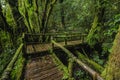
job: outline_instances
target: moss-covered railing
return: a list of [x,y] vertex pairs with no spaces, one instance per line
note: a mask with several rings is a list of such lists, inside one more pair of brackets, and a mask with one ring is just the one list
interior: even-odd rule
[[103,67],[91,59],[90,59],[78,51],[77,50],[75,54],[77,55],[78,59],[79,59],[83,62],[87,64],[89,64],[89,66],[93,68],[100,73],[102,73],[102,72],[104,69],[104,67]]
[[59,70],[63,72],[63,76],[62,80],[68,80],[70,75],[69,74],[68,69],[60,60],[55,53],[51,50],[50,53],[51,53],[53,58],[52,58],[55,64],[58,65],[60,66],[58,66]]
[[[80,60],[76,57],[68,50],[64,47],[57,43],[53,40],[51,42],[55,45],[62,49],[66,54],[67,52],[67,54],[70,60],[71,59],[73,61],[74,61],[79,64],[80,67],[81,65],[81,69],[82,68],[90,74],[93,78],[93,80],[103,80],[103,79],[99,74],[99,73],[95,71],[87,65]],[[71,70],[70,69],[70,71],[71,71]]]
[[[37,34],[25,33],[24,36],[24,40],[26,44],[32,44],[45,43],[50,43],[51,39],[56,41],[59,42],[65,42],[66,45],[67,43],[67,41],[80,40],[82,41],[80,42],[84,42],[85,40],[86,34],[82,34],[78,32],[74,32],[70,33],[66,32],[64,33],[44,33],[46,34],[41,33]],[[45,42],[41,42],[43,41],[42,38],[44,35],[46,38]]]
[[[10,80],[10,79],[12,75],[11,74],[13,70],[13,69],[15,66],[16,60],[17,62],[19,55],[20,57],[20,53],[22,56],[22,53],[23,43],[21,44],[20,45],[16,51],[12,59],[4,71],[1,78],[0,79],[1,80]],[[19,75],[20,73],[16,74],[14,75]],[[16,79],[14,80],[18,80],[20,79]],[[21,70],[20,72],[22,72]],[[12,80],[13,80],[13,79],[12,78]]]

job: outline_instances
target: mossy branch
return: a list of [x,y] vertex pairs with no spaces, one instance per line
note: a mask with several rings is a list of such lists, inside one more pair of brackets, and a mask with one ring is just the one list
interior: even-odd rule
[[50,6],[49,6],[47,15],[45,24],[45,28],[47,28],[47,26],[49,19],[51,13],[53,9],[53,7],[57,0],[53,0],[50,4]]

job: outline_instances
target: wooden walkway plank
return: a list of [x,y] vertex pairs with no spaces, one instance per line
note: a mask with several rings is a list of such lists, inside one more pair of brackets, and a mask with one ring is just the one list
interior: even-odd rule
[[[52,48],[52,44],[50,43],[46,44],[37,44],[27,45],[26,53],[28,54],[32,54],[46,51],[50,50]],[[74,41],[69,41],[67,42],[67,46],[72,46],[77,45],[83,42],[80,40],[76,40]],[[65,42],[59,42],[60,45],[65,46]],[[56,48],[58,46],[53,46]]]
[[37,59],[34,58],[29,61],[28,62],[25,69],[25,80],[62,80],[63,74],[63,72],[59,70],[58,65],[57,65],[54,63],[52,58],[50,54],[49,55],[45,55],[42,57],[37,58],[39,57],[35,58]]

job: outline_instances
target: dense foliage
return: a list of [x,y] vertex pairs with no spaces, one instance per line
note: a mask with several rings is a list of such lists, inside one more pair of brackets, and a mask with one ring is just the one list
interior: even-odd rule
[[[118,0],[0,0],[0,77],[4,70],[11,59],[14,53],[15,53],[16,47],[18,47],[21,42],[22,44],[22,37],[21,37],[23,33],[41,33],[54,32],[52,33],[59,32],[68,32],[73,31],[80,32],[87,35],[86,39],[87,43],[93,51],[91,52],[87,52],[86,50],[86,54],[88,54],[90,59],[92,59],[99,64],[105,67],[106,65],[105,65],[108,59],[109,54],[111,53],[111,49],[113,45],[113,42],[115,38],[116,33],[117,34],[120,23],[120,1]],[[81,72],[81,69],[74,74],[82,76],[84,72]],[[44,35],[40,40],[45,41],[46,37]],[[18,63],[19,62],[23,61],[22,60],[21,56],[19,61],[18,59]],[[14,71],[13,70],[12,74],[18,73]],[[13,78],[16,76],[12,76]]]

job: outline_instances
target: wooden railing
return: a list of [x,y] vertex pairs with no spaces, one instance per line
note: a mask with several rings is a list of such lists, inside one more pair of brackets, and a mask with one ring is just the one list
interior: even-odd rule
[[[83,43],[85,40],[85,38],[86,34],[83,34],[76,32],[73,33],[47,33],[43,34],[41,33],[37,34],[25,33],[24,36],[24,40],[23,41],[27,44],[32,44],[45,43],[50,43],[52,39],[53,40],[54,40],[58,42],[65,42],[66,45],[68,41],[79,40],[81,40]],[[46,40],[43,42],[42,40],[44,36]]]
[[60,48],[66,53],[67,53],[67,54],[69,58],[70,59],[74,62],[76,62],[80,67],[81,65],[81,69],[82,68],[87,72],[93,77],[93,80],[103,80],[103,78],[98,74],[100,73],[98,73],[91,68],[80,60],[71,53],[71,52],[61,45],[53,40],[52,39],[52,43]]

